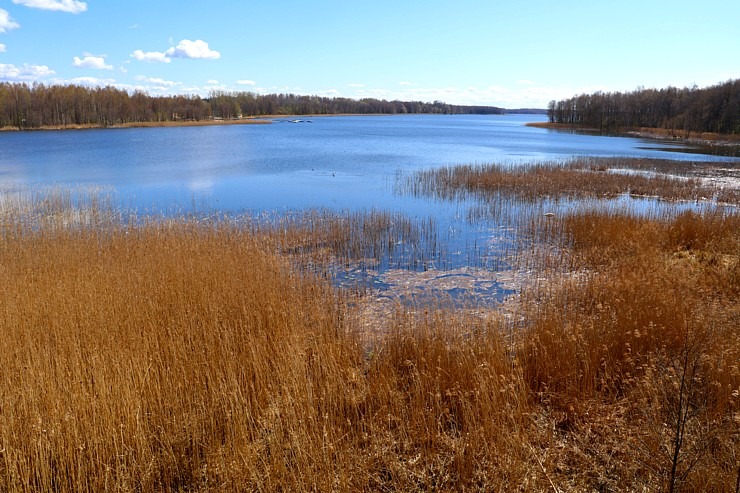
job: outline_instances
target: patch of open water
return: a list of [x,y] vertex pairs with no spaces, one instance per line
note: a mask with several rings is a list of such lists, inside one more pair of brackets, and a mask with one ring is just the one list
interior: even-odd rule
[[[311,118],[312,123],[40,132],[0,132],[0,190],[35,189],[48,186],[97,188],[123,208],[135,210],[139,216],[218,213],[259,215],[267,211],[279,215],[314,209],[337,212],[385,210],[417,222],[433,220],[437,233],[424,245],[400,245],[373,265],[358,263],[333,273],[338,284],[357,283],[379,291],[392,292],[402,303],[424,292],[461,301],[471,292],[483,299],[499,300],[516,289],[490,274],[504,272],[511,266],[510,256],[520,245],[519,225],[549,212],[557,217],[585,205],[582,201],[550,200],[526,204],[510,203],[494,211],[473,197],[453,202],[399,192],[397,183],[419,170],[459,164],[502,162],[518,166],[536,162],[565,160],[580,156],[620,156],[670,159],[678,161],[709,160],[736,172],[739,161],[729,157],[700,155],[685,147],[647,142],[640,138],[598,136],[556,132],[525,126],[526,122],[545,119],[537,115],[479,116],[410,115],[404,116],[337,117]],[[644,210],[707,207],[701,204],[667,204],[627,196],[587,205],[600,208]],[[406,293],[400,288],[397,272],[415,273],[417,286]],[[475,270],[478,282],[471,284],[467,275]]]

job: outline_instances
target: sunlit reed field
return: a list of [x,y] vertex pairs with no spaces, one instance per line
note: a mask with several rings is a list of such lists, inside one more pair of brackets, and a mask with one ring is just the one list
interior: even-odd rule
[[[736,207],[715,204],[693,210],[628,211],[584,207],[546,216],[536,204],[510,225],[517,235],[506,255],[512,269],[529,273],[513,296],[482,311],[441,302],[397,303],[381,316],[361,309],[375,294],[336,281],[338,271],[359,261],[414,273],[432,268],[427,259],[441,250],[437,225],[382,212],[336,214],[316,213],[267,221],[252,217],[141,218],[118,209],[100,195],[53,190],[34,194],[4,194],[0,207],[0,491],[702,491],[737,492],[740,479],[740,216]],[[605,171],[603,160],[534,170],[543,189],[504,167],[451,169],[417,176],[426,193],[476,193],[481,200],[501,200],[499,182],[525,203],[560,191],[613,195],[635,190],[669,200],[724,196],[721,189],[672,192],[678,185],[630,184],[635,175]],[[585,182],[550,177],[565,172],[581,175],[593,173]],[[700,190],[703,184],[678,180]]]

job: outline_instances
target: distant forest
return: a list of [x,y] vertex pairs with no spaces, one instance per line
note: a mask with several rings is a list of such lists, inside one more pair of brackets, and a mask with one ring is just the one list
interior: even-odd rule
[[510,110],[489,106],[466,106],[452,105],[437,101],[433,103],[340,98],[278,94],[261,95],[249,92],[213,92],[206,98],[195,96],[151,96],[143,92],[129,92],[113,87],[90,87],[75,85],[54,85],[15,83],[0,83],[0,127],[13,127],[21,129],[30,129],[48,126],[84,125],[103,126],[144,122],[191,121],[214,119],[231,119],[250,116],[279,115],[342,114],[495,114],[526,112],[544,112],[544,110]]
[[677,133],[706,132],[729,134],[740,134],[740,78],[706,88],[688,88],[640,89],[626,93],[608,93],[598,92],[589,95],[585,94],[561,101],[550,101],[547,113],[551,123],[569,124],[586,128],[597,129],[603,132],[615,132],[642,127],[657,128],[676,131]]

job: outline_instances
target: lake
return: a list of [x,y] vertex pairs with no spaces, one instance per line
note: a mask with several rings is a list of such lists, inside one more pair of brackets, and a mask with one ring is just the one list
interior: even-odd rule
[[[38,190],[49,186],[101,190],[124,209],[134,209],[138,216],[193,213],[260,214],[271,218],[298,215],[307,210],[326,210],[343,214],[367,211],[386,211],[419,224],[430,224],[434,232],[423,245],[401,240],[369,264],[366,254],[332,272],[337,284],[370,286],[380,292],[391,293],[402,302],[411,291],[436,296],[475,298],[475,303],[495,303],[517,290],[517,283],[509,281],[509,254],[516,248],[517,224],[523,217],[580,206],[577,202],[522,204],[511,202],[492,215],[484,207],[477,215],[475,200],[446,201],[399,192],[399,184],[418,170],[456,164],[504,162],[514,165],[545,161],[560,161],[583,155],[648,157],[681,160],[707,160],[733,162],[737,159],[692,154],[686,147],[675,153],[665,149],[665,143],[634,138],[608,137],[561,132],[524,126],[526,122],[546,120],[542,115],[473,116],[407,115],[403,116],[365,116],[316,117],[297,123],[282,118],[269,125],[239,125],[0,133],[0,191]],[[625,196],[598,204],[621,209],[639,207],[643,201]],[[666,206],[649,200],[650,207],[694,207],[688,204]]]
[[198,127],[107,129],[0,133],[0,187],[60,185],[64,187],[91,186],[112,187],[121,202],[142,212],[169,213],[205,207],[229,212],[254,211],[282,211],[315,208],[350,210],[380,208],[419,214],[427,208],[427,201],[398,196],[394,191],[395,177],[421,169],[462,163],[523,162],[566,159],[578,155],[655,157],[684,160],[697,159],[733,160],[663,150],[664,143],[632,138],[591,136],[526,127],[525,122],[546,120],[543,115],[469,116],[429,115],[351,116],[309,118],[310,122],[292,123],[287,118],[268,125],[233,125]]

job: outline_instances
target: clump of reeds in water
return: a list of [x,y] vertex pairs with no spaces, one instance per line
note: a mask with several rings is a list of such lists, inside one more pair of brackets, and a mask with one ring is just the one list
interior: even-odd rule
[[738,214],[711,212],[652,217],[584,212],[561,218],[544,239],[557,248],[537,251],[545,255],[568,253],[568,264],[547,272],[521,294],[516,327],[503,317],[480,318],[446,307],[394,314],[388,336],[365,348],[352,325],[351,307],[338,290],[276,252],[273,236],[246,223],[152,218],[123,228],[97,223],[65,229],[12,216],[0,224],[0,369],[0,489],[7,491],[291,491],[569,490],[645,490],[732,491],[737,481],[737,414],[740,410],[739,235]]
[[[442,198],[452,199],[471,194],[488,198],[501,194],[505,196],[531,201],[547,198],[612,198],[625,194],[637,197],[654,197],[667,200],[713,200],[726,203],[738,203],[738,187],[726,189],[691,176],[688,170],[681,176],[676,175],[677,166],[674,161],[669,165],[662,161],[624,158],[582,158],[564,162],[549,162],[514,165],[491,164],[454,166],[420,172],[409,178],[404,188],[412,193],[436,196]],[[643,171],[648,168],[652,173],[625,172],[626,170]],[[694,163],[686,163],[683,169],[691,168]]]
[[443,253],[437,239],[436,222],[431,218],[421,221],[414,221],[402,214],[375,210],[367,212],[351,212],[339,213],[327,211],[313,211],[285,216],[273,217],[256,224],[255,230],[273,238],[281,255],[291,256],[302,265],[322,269],[331,264],[343,268],[361,265],[371,268],[423,270]]
[[82,228],[119,226],[123,223],[136,220],[134,212],[127,212],[113,205],[113,196],[110,191],[102,187],[81,187],[77,189],[69,189],[58,187],[48,187],[40,190],[32,190],[23,188],[0,190],[0,222],[3,226],[3,233],[7,234],[13,230],[22,231],[47,230],[51,229],[70,230]]

